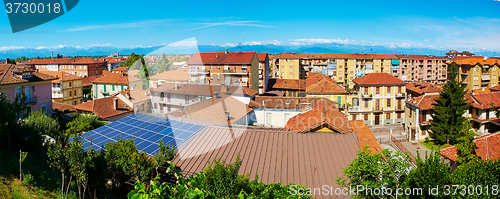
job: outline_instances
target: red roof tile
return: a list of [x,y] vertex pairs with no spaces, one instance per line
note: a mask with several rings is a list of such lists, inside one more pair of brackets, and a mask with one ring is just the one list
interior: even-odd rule
[[249,64],[252,60],[254,55],[255,55],[255,52],[228,52],[227,54],[224,52],[199,52],[191,56],[187,63],[245,63]]
[[272,89],[282,89],[299,90],[305,90],[306,86],[306,82],[305,80],[289,79],[275,79],[275,83],[272,85]]
[[57,83],[61,81],[69,81],[74,80],[83,79],[83,78],[79,76],[73,75],[69,73],[61,71],[43,71],[39,72],[41,73],[53,76],[53,77],[58,78],[51,81],[54,83]]
[[355,133],[357,135],[360,147],[363,147],[367,145],[369,146],[368,150],[370,150],[374,154],[381,150],[382,148],[378,142],[377,139],[373,133],[368,127],[364,121],[360,120],[357,120],[353,121],[349,121],[350,125]]
[[459,60],[455,60],[450,62],[451,63],[455,63],[458,65],[487,65],[491,66],[493,65],[500,66],[500,60],[498,59],[490,58],[486,59],[482,58],[472,58],[468,57],[470,58],[463,58]]
[[82,81],[82,86],[90,86],[92,85],[92,81],[94,81],[96,79],[102,77],[100,76],[87,76],[89,77],[84,77]]
[[111,71],[122,72],[130,70],[129,69],[129,67],[118,67],[114,69]]
[[266,53],[256,53],[259,60],[261,62],[265,61],[267,56],[269,55]]
[[[106,75],[104,75],[92,81],[92,83],[97,83],[114,84],[128,84],[129,82],[129,77],[127,74],[117,73],[110,73]],[[138,78],[131,76],[130,78],[138,79]],[[132,82],[131,80],[130,82]]]
[[346,93],[348,92],[339,85],[331,78],[321,73],[308,73],[308,76],[306,80],[306,92],[308,93],[321,94],[335,94]]
[[[497,160],[500,156],[500,131],[494,133],[476,138],[473,142],[477,145],[476,153],[481,159],[486,160]],[[451,146],[441,150],[440,154],[445,157],[451,160],[456,161],[457,159],[457,151],[455,146]]]
[[428,110],[432,109],[435,103],[435,99],[439,97],[441,95],[437,94],[433,94],[431,95],[423,95],[416,97],[415,97],[409,101],[405,102],[407,103],[417,107],[419,107],[420,110]]
[[443,90],[441,86],[434,84],[429,83],[421,81],[416,82],[409,83],[406,85],[406,89],[410,91],[412,91],[419,94],[430,93],[436,93]]
[[304,110],[309,109],[315,105],[317,105],[320,103],[325,103],[330,106],[337,107],[337,104],[334,102],[325,98],[309,97],[289,97],[267,96],[256,96],[254,100],[250,101],[249,106],[252,108],[266,108],[289,109],[297,109]]
[[500,85],[496,85],[498,86],[491,87],[490,90],[493,91],[500,91]]
[[[92,112],[96,115],[102,119],[103,119],[131,112],[133,112],[132,108],[128,106],[122,101],[114,95],[109,97],[93,100],[80,104],[74,106],[75,109],[85,111]],[[118,99],[118,109],[115,110],[114,101],[114,99]]]
[[[51,80],[57,79],[56,78],[50,75],[49,75],[34,71],[30,66],[24,65],[4,64],[0,64],[0,85],[16,84],[21,83],[35,82]],[[33,77],[29,78],[22,78],[21,72],[32,72]]]
[[67,111],[71,112],[75,112],[77,110],[74,107],[74,105],[67,104],[56,102],[52,102],[52,108],[54,111],[57,110],[63,112]]
[[492,92],[488,93],[474,93],[474,95],[469,95],[465,97],[468,98],[472,100],[473,101],[472,104],[473,107],[483,109],[487,109],[491,108],[491,106],[492,102],[495,107],[500,107],[500,92]]
[[357,84],[360,85],[406,85],[406,82],[390,74],[386,73],[368,73],[370,74],[366,74],[361,77],[352,80]]
[[130,98],[129,100],[133,103],[135,103],[145,101],[150,99],[150,98],[147,94],[146,96],[146,91],[141,89],[134,88],[133,90],[128,89],[121,91],[120,90],[120,95],[121,94],[126,97],[129,96],[130,96]]
[[336,107],[328,105],[327,103],[322,103],[318,100],[314,107],[310,110],[303,113],[297,115],[289,119],[284,128],[290,131],[298,131],[302,133],[305,133],[317,131],[325,127],[329,129],[343,134],[350,133],[354,130],[350,126],[347,116],[339,111]]

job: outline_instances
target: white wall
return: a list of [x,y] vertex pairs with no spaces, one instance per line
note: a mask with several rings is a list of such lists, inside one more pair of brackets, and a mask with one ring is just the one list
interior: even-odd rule
[[[267,109],[255,108],[254,110],[257,120],[257,124],[258,124],[271,127],[283,127],[287,124],[286,123],[288,120],[285,121],[285,113],[289,113],[290,114],[289,118],[293,118],[292,117],[301,113],[302,112],[298,110],[278,109]],[[267,125],[266,116],[269,112],[270,113],[272,118],[271,122],[271,126]]]

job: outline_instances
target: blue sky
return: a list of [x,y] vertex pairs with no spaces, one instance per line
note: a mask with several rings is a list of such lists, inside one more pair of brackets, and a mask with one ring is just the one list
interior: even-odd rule
[[52,21],[34,28],[17,33],[12,33],[6,13],[0,14],[0,51],[18,48],[56,48],[62,46],[88,48],[92,46],[130,47],[168,44],[189,38],[195,37],[199,44],[209,44],[231,46],[241,43],[245,45],[258,44],[293,45],[303,45],[319,43],[346,43],[389,46],[396,47],[424,47],[440,49],[477,50],[500,51],[500,1],[495,0],[437,1],[406,1],[402,0],[370,1],[255,1],[130,1],[126,0],[118,1],[108,0],[104,1],[82,0],[73,10]]

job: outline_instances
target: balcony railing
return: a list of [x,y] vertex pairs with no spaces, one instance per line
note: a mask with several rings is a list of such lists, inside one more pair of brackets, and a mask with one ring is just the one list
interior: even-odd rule
[[188,73],[193,74],[207,74],[209,71],[208,70],[198,69],[190,69]]
[[354,106],[352,107],[348,107],[348,111],[351,112],[355,112],[360,111],[360,107],[358,106]]
[[60,87],[52,87],[52,90],[55,91],[62,91],[62,88]]
[[383,107],[378,106],[374,106],[376,107],[373,107],[373,111],[376,112],[382,112],[383,111]]
[[248,72],[248,70],[223,70],[222,73],[233,74],[247,74]]
[[27,97],[24,103],[27,104],[36,104],[37,102],[37,98],[39,97],[35,96],[30,96],[32,97]]

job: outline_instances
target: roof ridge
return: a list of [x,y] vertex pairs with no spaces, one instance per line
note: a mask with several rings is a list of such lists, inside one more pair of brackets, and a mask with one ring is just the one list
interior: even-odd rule
[[12,65],[11,63],[0,79],[0,85],[1,83],[3,80],[3,79],[10,69]]

